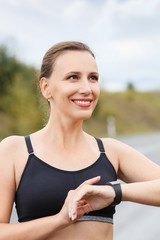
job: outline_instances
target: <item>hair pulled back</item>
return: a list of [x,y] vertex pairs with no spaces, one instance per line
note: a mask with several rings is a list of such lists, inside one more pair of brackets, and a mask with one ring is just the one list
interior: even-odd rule
[[55,65],[56,60],[60,55],[66,51],[71,50],[83,51],[87,51],[95,58],[94,54],[93,53],[87,45],[81,42],[73,41],[64,41],[66,42],[61,42],[54,45],[47,51],[43,58],[41,67],[40,74],[39,78],[41,79],[42,77],[49,78],[51,75],[54,68],[54,63]]

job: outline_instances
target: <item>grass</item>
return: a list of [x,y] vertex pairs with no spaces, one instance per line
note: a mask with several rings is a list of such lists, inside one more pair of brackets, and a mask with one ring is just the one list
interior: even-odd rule
[[102,90],[97,112],[94,117],[84,123],[84,128],[90,133],[94,135],[95,134],[99,136],[107,136],[107,118],[110,116],[114,116],[116,123],[116,129],[117,135],[133,134],[138,133],[142,133],[156,131],[160,131],[160,92],[144,92],[128,91],[124,92],[110,93]]

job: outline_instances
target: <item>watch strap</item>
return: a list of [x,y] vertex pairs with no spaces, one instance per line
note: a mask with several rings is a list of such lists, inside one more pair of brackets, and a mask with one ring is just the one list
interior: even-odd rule
[[118,205],[122,200],[122,192],[120,183],[116,182],[107,182],[106,185],[112,186],[115,192],[115,197],[113,203],[110,205],[113,206]]

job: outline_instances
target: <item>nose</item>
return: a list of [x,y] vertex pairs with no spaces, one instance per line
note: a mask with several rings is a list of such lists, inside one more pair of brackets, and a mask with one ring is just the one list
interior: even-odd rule
[[81,85],[79,91],[80,94],[88,95],[92,93],[92,89],[89,81],[87,80],[89,79],[83,79],[83,81],[81,81]]

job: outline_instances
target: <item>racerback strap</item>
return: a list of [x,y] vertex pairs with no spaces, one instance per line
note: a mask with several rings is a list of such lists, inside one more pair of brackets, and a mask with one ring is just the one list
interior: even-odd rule
[[25,140],[27,147],[29,155],[30,154],[32,154],[34,152],[33,149],[31,142],[30,136],[28,135],[29,136],[25,136]]
[[99,149],[101,153],[105,152],[104,146],[102,140],[98,138],[95,138],[98,144]]

